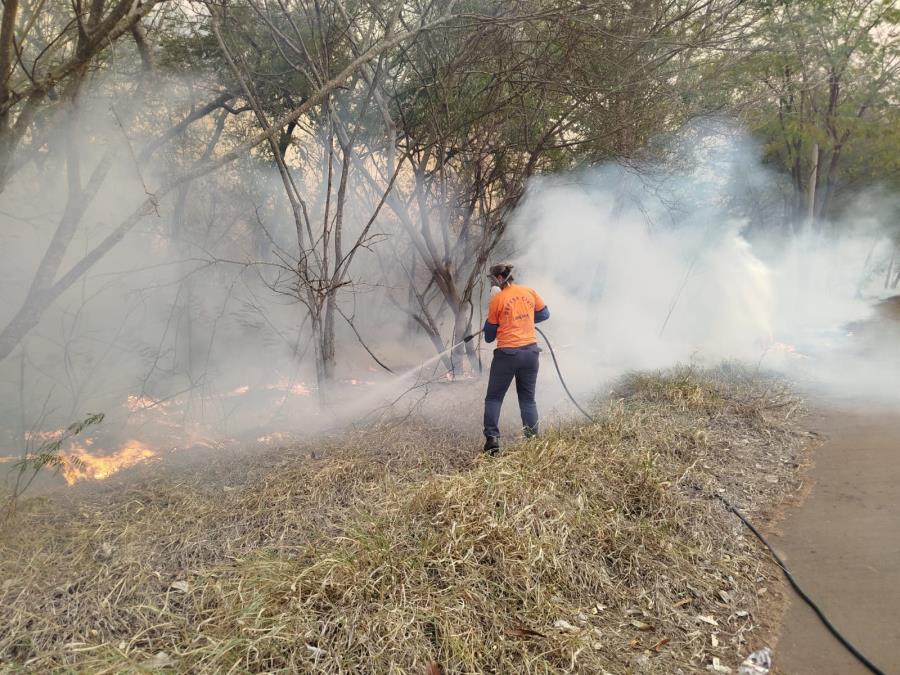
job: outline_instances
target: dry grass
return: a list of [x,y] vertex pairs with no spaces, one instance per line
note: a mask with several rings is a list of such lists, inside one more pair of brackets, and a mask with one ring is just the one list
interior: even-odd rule
[[693,488],[723,491],[757,517],[771,511],[795,485],[797,459],[805,437],[792,426],[797,401],[775,384],[733,367],[710,371],[683,370],[627,377],[614,400],[597,403],[598,424],[563,426],[492,459],[483,458],[449,426],[412,420],[359,432],[331,442],[324,458],[310,459],[306,450],[279,457],[242,485],[197,474],[188,482],[162,477],[34,505],[0,536],[0,563],[5,571],[0,594],[0,663],[37,671],[140,672],[157,669],[198,672],[260,671],[422,673],[433,660],[449,673],[640,672],[667,673],[704,671],[714,657],[733,667],[765,638],[759,624],[771,594],[760,595],[760,588],[777,586],[774,568],[732,515]]

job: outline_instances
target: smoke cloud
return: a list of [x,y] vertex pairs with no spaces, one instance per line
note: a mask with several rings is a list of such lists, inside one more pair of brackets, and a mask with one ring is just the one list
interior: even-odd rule
[[[360,334],[338,319],[338,378],[346,389],[339,412],[322,412],[315,397],[309,326],[302,306],[286,292],[280,276],[294,234],[282,186],[270,163],[252,156],[166,200],[48,310],[20,347],[0,363],[1,455],[12,455],[36,444],[40,432],[58,429],[92,411],[108,414],[94,441],[97,452],[111,451],[132,439],[163,449],[301,438],[360,418],[388,403],[418,401],[426,390],[418,384],[441,374],[441,359],[432,359],[427,374],[413,366],[435,354],[432,344],[397,306],[408,297],[408,277],[390,252],[409,251],[401,230],[386,208],[374,223],[372,244],[359,254],[339,303]],[[731,125],[716,123],[692,128],[665,143],[659,160],[613,164],[533,180],[509,223],[504,251],[515,264],[518,280],[537,289],[551,307],[552,319],[543,327],[555,344],[566,379],[585,397],[628,370],[735,359],[781,370],[834,391],[892,394],[897,375],[896,341],[858,328],[875,313],[891,248],[888,226],[897,204],[884,197],[868,198],[836,224],[811,224],[794,233],[776,217],[783,187],[777,175],[759,164],[760,149]],[[66,270],[132,211],[178,158],[172,151],[136,163],[135,154],[153,135],[123,128],[108,102],[98,94],[74,143],[87,176],[110,147],[118,146],[109,175],[82,220],[61,269]],[[27,165],[0,195],[1,264],[5,271],[0,318],[4,326],[17,311],[66,205],[66,164],[57,156]],[[347,236],[363,228],[378,199],[351,181]],[[544,358],[540,401],[546,414],[566,403],[548,359]],[[405,376],[398,379],[383,372],[361,345],[360,335],[372,351]],[[314,175],[305,187],[311,205],[325,193]],[[516,426],[512,395],[504,409],[508,426]],[[478,430],[480,418],[459,421]],[[490,346],[483,346],[482,359],[488,365]],[[439,324],[449,336],[450,318]],[[458,389],[472,398],[472,386]]]
[[[783,218],[777,228],[760,226],[762,209],[769,224],[782,189],[778,176],[759,164],[760,149],[735,128],[719,123],[690,128],[674,144],[666,165],[650,163],[611,164],[564,176],[541,177],[533,181],[512,222],[513,243],[510,249],[524,283],[536,287],[551,307],[552,318],[546,329],[556,343],[567,373],[584,395],[597,386],[597,378],[608,380],[628,370],[665,367],[677,363],[709,364],[734,359],[785,372],[812,386],[827,387],[830,393],[850,391],[893,394],[885,384],[898,374],[896,348],[885,342],[862,352],[851,327],[873,318],[880,301],[888,294],[883,281],[892,246],[889,227],[895,203],[869,199],[866,207],[851,209],[838,224],[809,223],[794,231]],[[848,360],[863,367],[847,369]]]

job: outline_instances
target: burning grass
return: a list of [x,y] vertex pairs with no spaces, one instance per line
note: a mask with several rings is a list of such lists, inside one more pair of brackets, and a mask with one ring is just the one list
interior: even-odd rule
[[89,479],[102,480],[126,468],[156,457],[158,453],[136,440],[126,442],[120,450],[110,454],[104,455],[93,454],[80,447],[74,449],[64,455],[65,465],[63,469],[63,475],[69,486],[80,480]]
[[685,370],[627,378],[614,399],[597,403],[598,424],[564,424],[491,460],[480,456],[471,437],[461,437],[452,426],[409,420],[348,435],[311,454],[308,449],[277,455],[242,484],[234,483],[241,470],[180,481],[163,476],[89,497],[76,496],[35,505],[1,535],[5,580],[0,588],[0,659],[11,667],[113,672],[159,668],[197,672],[264,671],[422,673],[433,660],[447,672],[697,672],[718,661],[731,666],[765,642],[766,607],[778,583],[775,568],[734,517],[699,491],[721,490],[757,518],[771,513],[796,484],[796,467],[805,436],[793,427],[798,401],[776,384],[730,368],[703,372]]

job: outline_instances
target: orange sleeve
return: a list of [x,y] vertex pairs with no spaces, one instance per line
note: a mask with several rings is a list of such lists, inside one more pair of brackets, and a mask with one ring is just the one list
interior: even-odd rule
[[492,324],[499,325],[499,313],[500,305],[499,294],[495,294],[491,299],[488,310],[487,322]]
[[534,297],[534,307],[535,311],[540,311],[545,308],[546,305],[542,298],[539,296],[537,292],[532,289],[532,293]]

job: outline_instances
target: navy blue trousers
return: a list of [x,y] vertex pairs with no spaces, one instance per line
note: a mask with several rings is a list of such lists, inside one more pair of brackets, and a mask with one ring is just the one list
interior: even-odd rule
[[523,427],[527,435],[538,434],[538,413],[535,398],[536,383],[538,373],[540,349],[535,345],[513,349],[495,349],[491,365],[484,410],[484,433],[486,437],[496,437],[500,435],[498,425],[503,399],[513,379],[515,379],[519,405]]

